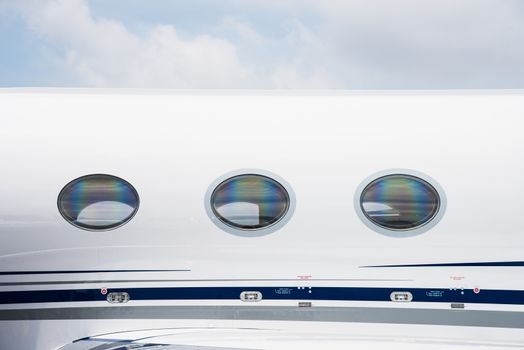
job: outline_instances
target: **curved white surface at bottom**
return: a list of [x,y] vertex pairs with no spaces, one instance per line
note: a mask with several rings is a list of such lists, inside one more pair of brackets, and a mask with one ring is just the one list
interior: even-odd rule
[[[381,349],[424,350],[443,349],[447,350],[464,349],[519,349],[524,347],[524,335],[522,330],[468,327],[374,324],[359,323],[351,324],[334,324],[318,322],[284,322],[254,321],[228,322],[212,320],[181,320],[177,321],[143,320],[128,321],[106,320],[97,321],[95,325],[86,321],[70,321],[64,320],[51,322],[19,321],[11,324],[9,334],[6,339],[6,329],[1,327],[0,334],[6,349],[17,349],[103,350],[154,349],[166,350],[183,349],[219,350],[226,349],[349,349]],[[91,328],[93,336],[74,339],[75,332],[80,335],[82,329]],[[22,335],[37,330],[42,336],[38,341]],[[112,333],[105,332],[108,328],[123,330]],[[71,336],[74,341],[65,340]]]

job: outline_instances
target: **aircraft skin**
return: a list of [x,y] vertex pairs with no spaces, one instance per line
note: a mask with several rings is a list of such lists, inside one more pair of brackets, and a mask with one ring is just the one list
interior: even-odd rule
[[[5,89],[0,92],[0,162],[0,350],[175,349],[408,349],[524,348],[524,222],[522,218],[524,191],[524,91],[322,92],[157,91],[58,89]],[[363,187],[382,175],[403,173],[420,177],[435,185],[442,201],[437,220],[415,234],[376,229],[356,209]],[[223,179],[240,174],[259,174],[280,180],[289,191],[293,208],[276,229],[249,232],[223,228],[209,210],[209,195]],[[59,194],[70,181],[90,174],[109,174],[125,180],[135,188],[141,201],[134,217],[120,227],[100,232],[85,230],[68,223],[56,207]],[[259,301],[241,301],[241,292],[258,292]],[[393,292],[410,293],[412,301],[393,301]],[[107,300],[112,292],[130,299],[116,304]]]

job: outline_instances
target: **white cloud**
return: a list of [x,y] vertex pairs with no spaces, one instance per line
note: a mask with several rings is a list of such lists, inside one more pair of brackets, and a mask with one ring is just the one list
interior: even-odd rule
[[81,0],[38,0],[36,1],[21,1],[18,6],[29,26],[47,40],[64,48],[63,59],[64,69],[70,70],[77,78],[80,85],[103,87],[168,87],[187,88],[250,87],[253,82],[250,72],[239,63],[235,46],[222,39],[204,35],[185,40],[180,37],[173,26],[155,26],[144,36],[140,37],[127,30],[121,23],[111,20],[93,18],[85,1]]
[[[63,65],[63,69],[73,75],[78,85],[102,87],[241,88],[308,88],[341,87],[342,83],[336,80],[331,72],[316,64],[319,50],[317,37],[297,20],[287,22],[286,35],[281,38],[267,38],[258,33],[250,24],[226,17],[216,28],[217,35],[198,35],[189,39],[181,37],[172,25],[155,25],[144,34],[140,35],[131,32],[121,23],[115,20],[93,17],[86,0],[22,0],[16,5],[30,28],[50,43],[59,47],[56,63]],[[220,36],[235,36],[235,44]],[[244,54],[242,63],[239,57],[239,48]]]
[[[14,4],[29,26],[57,50],[57,60],[79,85],[121,87],[232,88],[459,88],[524,87],[524,8],[521,0],[305,0],[227,1],[221,22],[206,34],[179,35],[174,25],[155,25],[138,34],[131,32],[122,22],[96,17],[91,13],[86,0],[17,0]],[[263,9],[266,16],[273,11],[279,20],[269,24],[281,30],[270,35],[257,23],[231,16],[228,12],[233,6],[253,12]],[[316,18],[313,22],[307,20],[307,16]]]
[[[316,2],[318,11],[328,19],[316,33],[325,40],[326,45],[336,50],[333,56],[341,74],[360,85],[390,87],[501,87],[524,86],[524,70],[520,64],[524,59],[524,14],[521,0],[447,0],[349,1],[326,0],[321,2]],[[352,62],[355,69],[346,72],[346,62]]]
[[240,55],[253,72],[257,74],[256,79],[262,86],[285,89],[292,88],[304,89],[317,88],[344,88],[343,82],[338,79],[336,74],[328,69],[329,65],[327,61],[331,60],[330,48],[323,45],[321,38],[309,28],[305,26],[297,19],[287,20],[282,25],[284,34],[279,37],[266,37],[257,32],[249,23],[231,18],[226,18],[214,29],[218,34],[230,36],[238,49]]

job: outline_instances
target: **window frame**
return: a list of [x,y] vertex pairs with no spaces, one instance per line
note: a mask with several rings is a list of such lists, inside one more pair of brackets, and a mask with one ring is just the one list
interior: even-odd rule
[[[237,236],[246,237],[258,237],[270,234],[280,229],[289,222],[295,210],[296,204],[296,200],[294,192],[288,182],[279,176],[269,171],[258,169],[241,169],[229,172],[217,178],[209,187],[204,198],[204,202],[207,215],[217,227],[226,232]],[[226,223],[219,217],[215,213],[212,201],[215,190],[222,184],[228,180],[243,175],[251,175],[265,177],[274,181],[283,187],[287,193],[288,197],[288,207],[283,216],[273,223],[265,227],[257,228],[240,228]]]

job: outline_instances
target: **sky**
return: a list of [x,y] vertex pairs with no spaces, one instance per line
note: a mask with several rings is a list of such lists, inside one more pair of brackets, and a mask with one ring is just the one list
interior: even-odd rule
[[464,89],[524,88],[524,0],[193,0],[0,0],[0,87],[73,87],[219,89]]

